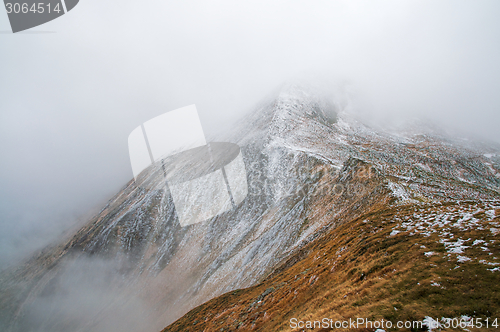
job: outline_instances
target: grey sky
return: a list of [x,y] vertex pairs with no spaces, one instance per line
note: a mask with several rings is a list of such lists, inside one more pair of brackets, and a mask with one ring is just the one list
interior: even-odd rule
[[[119,1],[81,0],[77,7],[59,19],[20,34],[0,33],[0,236],[0,266],[57,236],[61,229],[86,217],[87,212],[99,206],[132,177],[127,148],[127,135],[141,123],[165,112],[196,103],[207,137],[230,127],[231,122],[287,79],[303,75],[318,76],[349,83],[361,100],[359,113],[365,116],[386,119],[397,115],[426,117],[500,142],[500,1],[161,1],[157,0]],[[4,9],[0,13],[0,31],[11,30]],[[52,31],[56,33],[30,33],[30,31]]]

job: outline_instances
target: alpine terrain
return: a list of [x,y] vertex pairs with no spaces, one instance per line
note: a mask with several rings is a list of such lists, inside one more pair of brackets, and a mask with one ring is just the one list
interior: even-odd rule
[[[237,144],[241,149],[247,175],[248,195],[239,205],[209,220],[181,227],[162,173],[163,165],[158,163],[145,170],[137,181],[132,180],[91,220],[22,264],[3,273],[0,278],[0,325],[3,331],[260,331],[338,330],[333,326],[308,323],[366,318],[371,320],[424,322],[407,328],[385,327],[384,330],[445,330],[447,318],[462,320],[468,330],[492,330],[490,324],[500,317],[500,150],[498,145],[451,137],[439,130],[416,123],[392,130],[374,129],[351,116],[333,97],[301,85],[289,84],[244,117],[232,132],[217,140]],[[193,207],[209,197],[199,195]],[[364,326],[365,331],[376,331],[375,326]],[[434,327],[438,320],[443,326]]]

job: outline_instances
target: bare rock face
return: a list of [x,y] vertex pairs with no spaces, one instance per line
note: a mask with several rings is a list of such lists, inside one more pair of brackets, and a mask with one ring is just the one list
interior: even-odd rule
[[5,331],[154,331],[160,330],[200,304],[229,291],[252,286],[268,277],[304,247],[320,236],[380,205],[402,205],[410,203],[498,198],[500,179],[497,150],[489,146],[464,146],[445,136],[429,133],[422,135],[410,130],[393,134],[373,130],[342,112],[335,102],[306,88],[290,84],[273,99],[242,119],[235,131],[223,140],[240,145],[246,168],[249,193],[246,199],[233,209],[204,222],[183,227],[179,223],[172,200],[165,188],[158,164],[148,169],[141,185],[131,181],[86,225],[68,238],[43,250],[24,264],[3,274],[0,280],[0,323]]

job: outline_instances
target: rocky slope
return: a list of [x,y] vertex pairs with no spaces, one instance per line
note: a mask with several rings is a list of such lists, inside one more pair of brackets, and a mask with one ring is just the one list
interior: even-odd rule
[[[200,304],[226,293],[189,313],[168,329],[186,330],[188,325],[197,330],[219,328],[284,328],[288,313],[277,309],[267,312],[265,304],[280,308],[293,302],[290,312],[300,314],[300,304],[310,303],[312,310],[303,312],[318,315],[319,301],[313,301],[315,295],[336,299],[342,291],[322,294],[341,282],[360,293],[352,280],[380,277],[389,272],[388,267],[400,262],[395,259],[369,273],[371,263],[381,259],[377,255],[388,252],[406,261],[421,252],[409,250],[405,241],[408,236],[423,236],[430,241],[427,245],[435,251],[451,242],[438,242],[450,235],[446,229],[459,221],[455,215],[435,225],[435,233],[422,235],[419,227],[432,227],[422,223],[437,219],[441,209],[452,205],[448,213],[458,213],[463,205],[483,207],[483,214],[471,214],[479,224],[495,222],[500,182],[498,147],[466,144],[437,133],[411,130],[391,134],[371,129],[340,110],[331,97],[324,97],[307,88],[291,85],[282,89],[279,94],[243,119],[233,134],[223,140],[236,143],[241,147],[247,171],[249,195],[239,206],[210,220],[183,228],[179,225],[171,198],[165,190],[159,164],[151,167],[137,184],[131,180],[105,207],[99,214],[78,231],[36,255],[26,263],[2,275],[0,282],[1,324],[9,331],[158,331]],[[355,268],[354,259],[365,261],[369,254],[375,255],[366,266]],[[419,221],[404,213],[413,209],[423,209]],[[350,257],[348,261],[335,260],[342,247],[349,247],[341,257]],[[328,257],[326,263],[315,263],[319,254]],[[380,241],[360,249],[366,241],[373,241],[371,235]],[[254,287],[234,295],[228,292],[247,287]],[[318,289],[312,298],[307,287]],[[384,251],[372,250],[384,242]],[[387,228],[392,217],[395,227]],[[252,302],[256,293],[260,301]]]

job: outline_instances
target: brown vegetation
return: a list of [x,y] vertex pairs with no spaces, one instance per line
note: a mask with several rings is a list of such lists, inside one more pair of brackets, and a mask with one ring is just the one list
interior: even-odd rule
[[[463,315],[483,318],[500,316],[500,293],[499,272],[492,269],[496,264],[493,258],[500,254],[500,250],[496,244],[498,237],[490,229],[491,224],[499,221],[499,210],[495,210],[494,220],[489,220],[484,212],[477,213],[478,227],[472,229],[446,228],[455,239],[460,238],[467,239],[468,248],[464,251],[472,260],[458,263],[456,254],[448,254],[438,231],[429,235],[408,231],[390,235],[400,219],[414,219],[416,211],[421,216],[438,214],[463,208],[482,209],[484,204],[477,202],[395,206],[391,207],[375,206],[365,215],[333,229],[305,247],[287,260],[278,271],[256,286],[227,293],[196,308],[168,327],[163,331],[291,331],[290,318],[296,318],[303,321],[319,321],[325,317],[335,320],[363,317],[372,320],[421,320],[426,316],[435,317],[459,317]],[[470,244],[476,239],[494,244],[485,249]]]

